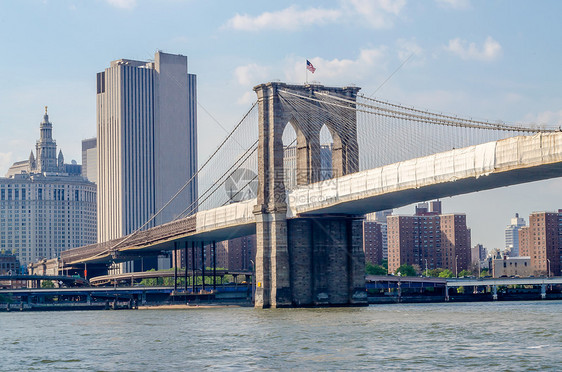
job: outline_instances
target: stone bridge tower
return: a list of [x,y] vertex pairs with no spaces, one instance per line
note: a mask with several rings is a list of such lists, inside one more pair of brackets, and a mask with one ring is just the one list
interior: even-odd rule
[[[340,305],[366,305],[366,297],[364,277],[364,256],[362,246],[362,223],[359,216],[327,216],[309,215],[287,220],[286,192],[284,182],[283,156],[284,152],[282,137],[286,125],[292,125],[297,133],[297,185],[305,185],[320,180],[320,130],[325,124],[333,137],[332,159],[333,175],[339,176],[358,171],[358,156],[356,112],[343,106],[354,107],[357,93],[360,88],[352,87],[336,88],[317,85],[290,85],[282,83],[267,83],[256,86],[253,90],[257,93],[259,113],[258,186],[257,204],[255,209],[257,242],[256,259],[256,307],[274,307]],[[297,108],[288,102],[287,97],[294,94],[311,98],[306,105]],[[329,106],[322,102],[327,100],[337,104]]]

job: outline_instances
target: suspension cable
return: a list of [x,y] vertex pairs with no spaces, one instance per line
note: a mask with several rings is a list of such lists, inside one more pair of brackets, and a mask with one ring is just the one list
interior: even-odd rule
[[256,106],[257,105],[257,101],[252,104],[252,106],[235,127],[227,136],[217,148],[205,162],[195,173],[158,211],[142,225],[133,232],[125,237],[120,241],[105,251],[112,251],[118,246],[124,243],[132,238],[136,234],[143,229],[159,215],[165,208],[169,206],[186,187],[188,187],[197,176],[207,165],[233,135],[242,124]]

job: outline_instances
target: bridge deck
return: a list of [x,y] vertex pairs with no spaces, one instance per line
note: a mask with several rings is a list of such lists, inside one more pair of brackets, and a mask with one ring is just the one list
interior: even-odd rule
[[[301,187],[288,193],[287,198],[289,218],[306,215],[325,214],[352,214],[359,215],[370,212],[404,206],[415,202],[562,176],[562,132],[527,136],[520,136],[474,146],[449,151],[368,170]],[[93,262],[108,262],[119,257],[112,257],[112,252],[156,251],[173,249],[175,242],[223,240],[255,233],[255,220],[253,211],[257,199],[253,199],[205,211],[201,211],[192,216],[143,231],[126,240],[118,239],[109,242],[76,248],[61,253],[61,258],[66,263]]]
[[562,176],[562,133],[549,133],[530,136],[520,136],[445,152],[388,165],[301,187],[289,193],[290,216],[325,213],[360,214],[399,207],[420,201],[484,190]]

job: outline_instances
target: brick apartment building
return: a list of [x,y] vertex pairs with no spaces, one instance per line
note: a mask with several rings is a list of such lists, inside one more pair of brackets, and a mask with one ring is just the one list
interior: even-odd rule
[[400,265],[405,264],[416,266],[420,269],[431,269],[442,268],[449,269],[456,274],[464,269],[468,269],[471,263],[471,245],[470,230],[466,226],[466,216],[462,214],[441,214],[441,201],[433,201],[428,204],[422,203],[418,205],[414,216],[391,216],[387,217],[388,225],[388,260],[389,272],[394,272]]
[[530,264],[535,275],[548,275],[557,276],[561,275],[562,237],[562,209],[557,212],[534,212],[529,217],[529,226],[523,227],[519,230],[519,240],[520,256],[526,256],[530,257]]

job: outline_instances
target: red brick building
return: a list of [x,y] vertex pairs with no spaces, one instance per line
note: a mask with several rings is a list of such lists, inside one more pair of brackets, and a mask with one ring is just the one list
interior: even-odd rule
[[562,236],[562,211],[557,212],[534,212],[529,217],[529,226],[521,228],[519,232],[520,256],[530,256],[530,264],[535,274],[540,275],[549,275],[549,268],[551,276],[557,276],[561,275]]
[[381,228],[381,224],[377,222],[371,221],[363,221],[363,249],[365,253],[365,261],[372,264],[381,265],[383,258],[383,240]]
[[466,216],[462,214],[441,214],[441,205],[440,201],[433,201],[428,207],[427,203],[418,204],[415,216],[391,216],[387,217],[388,225],[388,242],[389,272],[393,272],[402,264],[417,266],[420,270],[442,268],[448,269],[455,273],[469,268],[471,261],[471,247],[470,230],[466,226]]
[[[217,267],[221,267],[230,270],[251,270],[253,265],[250,261],[255,261],[256,239],[256,235],[242,237],[220,242],[217,242]],[[207,258],[207,262],[211,263],[210,258]]]

